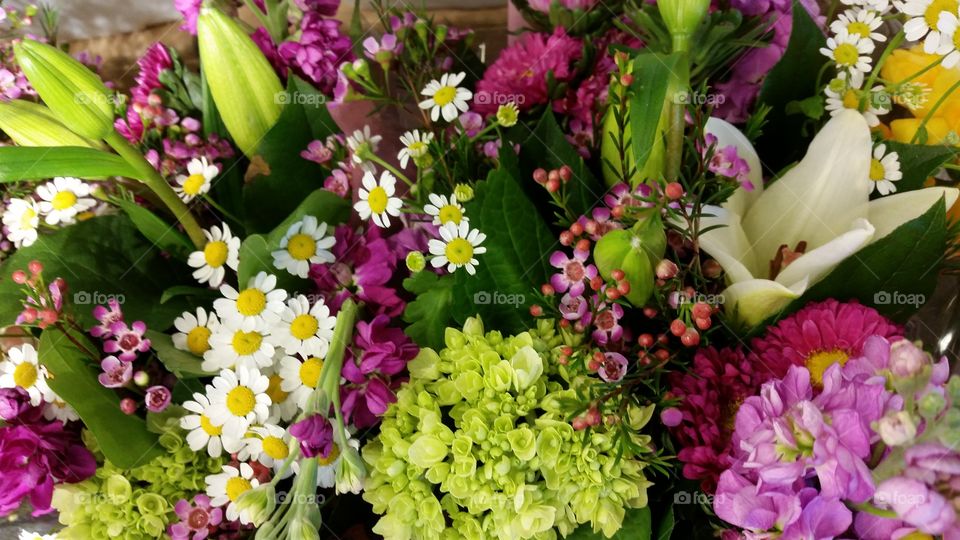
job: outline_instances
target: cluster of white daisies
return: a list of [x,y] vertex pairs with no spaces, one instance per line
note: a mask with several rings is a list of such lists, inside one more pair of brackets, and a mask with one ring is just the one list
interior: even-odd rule
[[74,409],[57,396],[47,383],[48,375],[46,368],[40,364],[37,351],[32,344],[28,343],[9,349],[0,364],[0,388],[10,389],[18,388],[26,392],[31,406],[43,406],[43,416],[48,420],[58,420],[64,423],[80,419],[78,415]]
[[94,189],[91,185],[73,177],[58,177],[36,187],[35,197],[15,198],[9,199],[3,212],[2,217],[6,237],[18,248],[32,245],[37,239],[42,216],[44,224],[51,226],[66,225],[74,223],[83,214],[91,211],[98,203],[91,195]]

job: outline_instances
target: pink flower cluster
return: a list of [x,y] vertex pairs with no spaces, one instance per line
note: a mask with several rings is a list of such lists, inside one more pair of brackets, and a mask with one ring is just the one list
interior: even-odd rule
[[274,48],[273,42],[262,31],[258,37],[258,44],[275,66],[280,68],[280,75],[285,78],[287,69],[313,84],[324,94],[332,95],[338,81],[338,69],[341,64],[354,60],[351,40],[341,29],[341,22],[330,17],[336,13],[339,2],[304,2],[307,7],[300,23],[300,32],[298,38],[285,41]]

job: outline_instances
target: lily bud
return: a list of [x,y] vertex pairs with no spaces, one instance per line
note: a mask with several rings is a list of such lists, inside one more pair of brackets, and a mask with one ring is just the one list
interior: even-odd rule
[[636,307],[641,307],[653,292],[654,284],[654,270],[661,260],[666,248],[666,238],[662,222],[658,214],[652,214],[646,219],[639,222],[629,230],[615,230],[607,232],[597,243],[594,249],[594,256],[598,270],[605,279],[612,279],[612,273],[616,270],[622,271],[630,287],[625,297]]
[[276,508],[276,493],[273,484],[266,483],[255,488],[242,493],[236,502],[242,522],[246,524],[250,523],[256,526],[260,526],[268,520]]
[[52,46],[32,40],[27,39],[14,45],[14,53],[17,61],[29,81],[45,103],[56,116],[58,120],[78,134],[93,140],[103,139],[113,130],[114,114],[112,95],[98,76],[66,53]]
[[242,151],[249,156],[254,155],[261,140],[277,121],[281,113],[285,101],[284,90],[273,68],[253,41],[236,21],[215,8],[203,8],[198,19],[198,42],[202,68],[213,98],[228,131]]
[[289,531],[286,537],[292,540],[319,540],[320,536],[318,530],[308,519],[298,518],[291,521]]
[[672,37],[674,52],[684,52],[688,50],[690,37],[700,25],[710,6],[710,0],[660,0],[658,4],[659,11]]
[[0,101],[0,129],[19,146],[38,147],[46,147],[69,146],[97,148],[98,144],[75,133],[61,122],[51,110],[40,104],[22,100],[15,100],[6,102]]
[[345,444],[342,449],[340,461],[336,471],[336,480],[335,489],[337,494],[350,493],[356,494],[361,492],[363,488],[363,482],[367,475],[367,472],[359,453],[353,445]]

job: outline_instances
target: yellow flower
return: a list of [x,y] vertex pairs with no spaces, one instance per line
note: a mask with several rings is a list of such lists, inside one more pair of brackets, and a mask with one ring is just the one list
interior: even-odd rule
[[[894,140],[907,143],[911,142],[924,119],[929,115],[933,107],[953,85],[960,81],[960,68],[946,69],[939,65],[930,69],[918,77],[911,79],[911,83],[919,83],[927,92],[920,103],[911,104],[900,102],[914,117],[891,121],[890,128]],[[937,60],[938,56],[923,53],[921,46],[910,49],[902,49],[894,51],[883,65],[881,72],[882,77],[894,84],[908,79]],[[960,92],[952,92],[927,121],[925,128],[927,132],[927,144],[941,144],[951,132],[960,132]]]

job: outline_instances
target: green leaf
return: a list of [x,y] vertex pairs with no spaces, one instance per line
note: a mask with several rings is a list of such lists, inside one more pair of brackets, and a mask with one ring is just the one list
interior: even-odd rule
[[209,304],[220,295],[218,291],[214,289],[183,285],[177,285],[169,288],[163,291],[159,302],[163,304],[174,298],[183,297],[199,297]]
[[[25,269],[29,261],[36,259],[44,263],[44,275],[48,282],[59,276],[66,280],[69,290],[67,304],[73,304],[73,312],[83,327],[97,324],[91,313],[95,303],[106,303],[106,298],[113,297],[122,300],[122,306],[128,320],[141,320],[154,329],[166,329],[183,310],[185,303],[180,301],[159,302],[162,292],[172,286],[192,281],[190,268],[181,261],[163,256],[155,246],[146,241],[128,217],[124,215],[112,215],[92,218],[39,237],[35,244],[18,250],[0,266],[0,276],[8,277],[14,269]],[[19,313],[22,300],[20,288],[9,279],[1,279],[0,284],[0,323],[11,324]]]
[[161,249],[184,259],[193,249],[193,245],[188,238],[177,230],[176,226],[168,223],[149,210],[131,201],[123,200],[116,200],[115,202],[127,215],[144,237]]
[[0,183],[44,179],[62,176],[68,176],[82,178],[99,178],[115,176],[134,178],[138,176],[134,169],[119,156],[90,148],[78,147],[0,147]]
[[636,170],[643,170],[656,144],[664,103],[672,96],[667,96],[669,81],[674,77],[673,71],[678,69],[677,56],[652,53],[638,54],[635,60],[633,70],[634,81],[630,90],[629,115],[630,134]]
[[299,221],[305,216],[310,215],[315,217],[320,221],[328,224],[328,234],[332,234],[332,227],[338,224],[346,222],[350,216],[352,208],[348,200],[324,189],[317,189],[304,199],[294,211],[282,222],[274,228],[267,238],[271,246],[277,246],[291,225]]
[[826,277],[806,291],[804,295],[789,305],[787,312],[791,312],[811,301],[835,298],[839,300],[856,299],[895,320],[905,321],[930,297],[936,285],[938,271],[946,249],[945,203],[941,200],[919,217],[902,225],[885,237],[859,251],[842,262]]
[[217,374],[205,371],[201,368],[202,359],[189,352],[178,349],[174,346],[171,336],[154,330],[147,330],[146,337],[151,341],[151,347],[162,364],[171,372],[181,379],[216,375]]
[[670,540],[675,526],[675,517],[673,504],[670,504],[665,514],[657,526],[656,540]]
[[451,275],[440,276],[430,271],[424,270],[403,281],[403,288],[416,295],[416,299],[408,304],[403,314],[403,320],[409,324],[404,332],[419,345],[439,350],[444,347],[444,332],[451,320],[451,312],[455,280]]
[[189,412],[181,406],[171,403],[166,409],[158,413],[148,411],[146,415],[146,425],[149,432],[160,435],[166,432],[168,424],[171,419],[178,419]]
[[[50,373],[49,386],[57,395],[76,410],[85,425],[95,437],[106,458],[123,470],[148,462],[163,450],[156,443],[156,436],[148,431],[144,420],[134,415],[126,415],[120,410],[118,394],[102,386],[97,379],[98,368],[89,362],[88,356],[62,330],[52,327],[42,333],[39,346],[40,362]],[[71,338],[90,351],[97,350],[79,332],[71,332]]]
[[[609,540],[650,540],[652,531],[651,513],[649,507],[627,509],[621,529],[614,534]],[[566,540],[599,540],[608,538],[600,532],[594,532],[589,524],[583,524],[566,537]]]
[[914,190],[922,188],[927,179],[935,174],[940,167],[957,156],[957,148],[941,145],[932,146],[908,144],[892,141],[886,142],[888,152],[898,152],[903,178],[896,183],[897,191],[901,192]]
[[311,84],[296,76],[291,76],[291,86],[298,95],[298,100],[302,107],[309,124],[312,138],[316,140],[322,140],[341,131],[331,116],[326,104],[329,98]]

